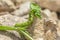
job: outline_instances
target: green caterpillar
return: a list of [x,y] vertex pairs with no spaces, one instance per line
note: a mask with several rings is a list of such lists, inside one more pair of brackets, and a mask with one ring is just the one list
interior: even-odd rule
[[33,38],[29,36],[28,31],[27,33],[26,28],[28,28],[28,27],[34,20],[35,15],[36,17],[41,19],[41,15],[40,14],[41,12],[40,11],[41,9],[39,5],[35,3],[31,3],[30,8],[29,18],[28,21],[27,21],[23,23],[16,23],[14,27],[4,26],[0,26],[0,30],[14,30],[18,31],[18,32],[26,37],[28,37],[28,40],[33,40]]
[[27,22],[22,23],[18,23],[14,26],[17,27],[25,27],[31,24],[32,23],[35,16],[39,18],[41,18],[40,12],[41,14],[40,10],[41,10],[40,6],[39,6],[35,3],[31,3],[30,8],[29,18]]

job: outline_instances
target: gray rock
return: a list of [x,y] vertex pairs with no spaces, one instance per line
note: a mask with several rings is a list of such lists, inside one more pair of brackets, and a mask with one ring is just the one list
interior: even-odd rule
[[47,8],[51,10],[60,12],[60,0],[33,0],[36,2],[43,8]]
[[[20,17],[12,15],[8,13],[8,14],[1,15],[0,18],[0,25],[13,26],[17,23],[21,23],[26,21],[28,20],[23,17]],[[0,31],[0,40],[22,40],[19,33],[15,31]]]
[[0,0],[0,12],[3,11],[9,11],[17,9],[16,8],[12,1],[10,0]]
[[30,2],[28,1],[29,2],[25,2],[20,5],[19,4],[19,9],[14,11],[13,13],[12,11],[12,14],[17,16],[21,16],[25,14],[29,13],[30,7]]

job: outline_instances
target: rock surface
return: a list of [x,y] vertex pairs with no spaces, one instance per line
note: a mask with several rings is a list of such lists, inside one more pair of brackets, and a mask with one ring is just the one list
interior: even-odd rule
[[[48,1],[47,2],[46,1],[41,0],[41,2],[39,1],[40,3],[39,3],[41,5],[41,7],[43,7],[46,8],[44,4],[45,1],[48,6],[47,7],[48,8],[49,5],[49,9],[44,9],[44,10],[41,10],[42,19],[37,19],[37,18],[35,18],[33,23],[32,26],[29,27],[28,31],[31,33],[34,40],[45,40],[46,39],[46,40],[49,39],[50,40],[51,39],[51,40],[55,40],[55,39],[57,35],[56,35],[58,33],[59,36],[59,33],[60,33],[60,29],[59,28],[60,28],[60,21],[59,21],[59,26],[58,27],[56,26],[57,27],[57,29],[55,29],[55,25],[58,25],[58,24],[56,24],[58,20],[58,18],[57,18],[57,13],[55,12],[54,11],[58,11],[58,9],[57,8],[55,9],[55,8],[53,8],[53,4],[52,4],[52,7],[51,7],[51,4],[48,5]],[[21,0],[21,2],[24,2],[21,7],[21,4],[19,3],[20,1],[18,1],[16,0],[14,1],[14,0],[12,0],[12,2],[15,2],[13,4],[16,5],[19,4],[19,8],[11,12],[9,12],[7,11],[7,12],[0,12],[0,25],[9,25],[9,26],[14,26],[16,23],[20,22],[21,23],[27,21],[28,18],[28,13],[29,13],[29,5],[30,5],[30,2],[26,2],[27,0]],[[16,31],[0,31],[0,40],[21,40],[21,38],[20,38],[19,33],[16,32]],[[53,8],[54,11],[51,11],[49,10],[50,9],[50,7]],[[55,30],[53,30],[53,33],[51,32],[51,28],[55,29]],[[40,3],[42,2],[43,3],[43,5],[41,4]],[[38,1],[38,0],[35,0],[35,1]],[[17,4],[14,4],[16,2]],[[50,21],[51,18],[52,20]],[[51,2],[49,1],[49,3]],[[46,19],[46,21],[44,21]],[[48,38],[48,36],[50,37]],[[59,40],[59,38],[57,38]],[[46,23],[46,24],[43,24]],[[24,8],[22,9],[22,8]],[[44,28],[44,27],[46,27]],[[46,30],[48,30],[46,31]],[[56,31],[56,30],[58,30]],[[46,34],[44,35],[44,34]],[[51,38],[51,37],[53,37]],[[46,38],[44,39],[44,38]],[[11,1],[11,0],[10,0]],[[29,3],[29,4],[28,4]],[[55,4],[54,4],[55,5]],[[52,10],[52,9],[51,10]],[[49,29],[50,28],[50,29]],[[56,33],[56,34],[55,34]],[[47,34],[48,34],[48,35]]]
[[60,12],[60,0],[21,0],[18,2],[23,2],[21,3],[28,1],[34,1],[38,3],[42,8],[47,8],[53,11],[57,11]]
[[54,11],[59,11],[60,13],[60,0],[34,0],[43,8],[47,8]]
[[0,0],[0,11],[9,11],[17,9],[16,8],[14,4],[11,0]]

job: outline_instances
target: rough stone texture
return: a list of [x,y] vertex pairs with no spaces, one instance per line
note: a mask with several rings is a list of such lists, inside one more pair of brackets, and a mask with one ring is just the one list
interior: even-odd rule
[[57,13],[53,11],[52,12],[48,9],[44,9],[46,10],[42,10],[41,13],[42,17],[45,18],[50,18],[56,20],[58,20]]
[[[5,14],[0,16],[0,25],[2,25],[13,26],[17,23],[19,22],[20,23],[27,21],[28,20],[23,17],[19,17],[12,15],[7,12],[3,12],[3,13],[7,13]],[[19,33],[15,31],[0,31],[0,40],[9,40],[7,39],[12,40],[21,40]]]
[[27,20],[22,17],[20,17],[14,16],[10,14],[5,14],[7,15],[0,16],[0,23],[2,23],[2,25],[7,25],[12,26],[16,23],[20,22],[21,23],[27,21]]
[[18,9],[11,13],[14,15],[19,16],[23,16],[25,14],[29,13],[30,7],[30,3],[32,2],[27,1],[29,2],[21,3],[23,4],[19,5],[19,9]]
[[[19,37],[10,32],[6,31],[0,31],[0,40],[21,40]],[[16,33],[16,32],[15,31],[15,33]]]
[[60,0],[34,0],[43,8],[47,8],[54,11],[59,11],[60,13]]
[[[57,29],[56,29],[58,27],[57,24],[58,22],[57,22],[58,20],[57,20],[57,15],[55,14],[55,12],[51,12],[49,9],[42,10],[41,14],[43,18],[42,19],[34,19],[35,20],[32,25],[32,26],[29,31],[32,31],[31,33],[32,33],[34,40],[47,40],[48,39],[48,40],[56,40],[57,39]],[[45,19],[46,21],[44,21]],[[48,13],[50,13],[48,14]],[[49,14],[51,14],[49,15]],[[44,23],[46,23],[44,24]],[[54,16],[54,17],[53,17]],[[46,18],[46,19],[45,18]],[[46,26],[45,26],[46,25]],[[46,28],[46,29],[45,28]],[[51,29],[52,28],[52,29]],[[32,30],[33,30],[33,31]],[[49,36],[49,37],[48,37]]]
[[0,11],[9,11],[17,9],[16,8],[14,4],[11,0],[0,0]]
[[[19,0],[19,1],[18,0],[0,0],[0,5],[2,6],[0,7],[0,11],[2,11],[3,9],[4,11],[8,10],[7,11],[11,9],[15,9],[20,6],[19,6],[20,4],[28,1],[32,1],[32,0]],[[33,0],[34,1],[37,2],[42,8],[47,8],[51,10],[60,12],[60,0]],[[4,10],[5,8],[6,10]],[[7,6],[7,5],[9,5]],[[5,3],[4,3],[5,2]],[[6,4],[7,4],[7,5]],[[4,6],[5,5],[5,6]],[[7,8],[6,8],[7,7]],[[2,9],[2,10],[1,9]]]
[[56,40],[57,38],[57,29],[56,28],[58,27],[57,22],[51,19],[45,19],[44,22],[44,40]]
[[59,19],[58,24],[57,33],[58,35],[57,40],[60,40],[60,21]]
[[[57,35],[56,34],[57,34],[56,29],[55,29],[55,25],[58,25],[54,23],[57,22],[57,15],[56,15],[56,12],[53,11],[51,11],[49,9],[41,10],[42,19],[37,19],[37,18],[35,18],[33,23],[32,26],[29,27],[28,31],[29,31],[32,35],[31,35],[33,37],[34,40],[44,40],[44,38],[49,39],[49,40],[55,40],[56,37]],[[10,13],[9,12],[0,12],[0,25],[9,25],[9,26],[12,26],[15,25],[15,23],[20,22],[20,23],[25,21],[27,21],[28,15],[27,13],[29,12],[29,6],[28,5],[30,5],[30,3],[29,2],[26,2],[27,0],[21,0],[21,2],[24,2],[21,7],[21,4],[18,3],[18,2],[20,2],[20,1],[17,1],[16,0],[14,1],[14,0],[12,0],[12,2],[15,2],[13,3],[14,5],[16,4],[14,4],[16,2],[17,3],[16,5],[19,4],[18,8],[19,7],[18,9],[15,10],[16,10]],[[20,38],[19,34],[16,31],[0,31],[0,40],[21,40],[21,38]],[[46,27],[44,26],[44,21],[46,17],[46,20],[48,20],[47,22],[45,22],[46,23],[45,25],[48,25],[48,26],[46,26]],[[57,29],[58,30],[58,36],[60,32],[59,31],[60,31],[60,29],[58,29],[59,27]],[[55,29],[55,30],[53,30],[53,33],[51,32],[51,28]],[[52,6],[51,8],[53,8],[53,10],[57,11]],[[44,2],[43,0],[41,0],[42,1],[42,4]],[[49,19],[52,19],[50,22]],[[50,28],[50,30],[47,30],[48,29]],[[41,5],[42,7],[45,7]],[[52,5],[50,4],[49,6]],[[59,39],[58,37],[57,39]],[[47,1],[45,0],[45,1]],[[48,4],[47,2],[46,2]],[[14,14],[14,13],[16,13]],[[51,22],[51,21],[53,21]],[[50,27],[50,26],[52,26]],[[44,34],[46,34],[44,35]],[[49,38],[48,37],[49,36]],[[11,0],[10,0],[11,1]],[[35,1],[36,1],[36,0]],[[37,1],[38,1],[38,0]],[[39,2],[40,2],[40,1]],[[44,5],[44,4],[43,4]],[[48,7],[47,7],[48,8]],[[50,8],[50,7],[49,7]],[[22,9],[23,8],[23,9]],[[57,8],[56,8],[57,9]],[[51,9],[52,10],[52,9]],[[59,22],[60,23],[60,22]],[[44,28],[45,27],[45,28]],[[46,28],[46,29],[45,29]],[[46,30],[47,30],[47,31]],[[46,31],[46,32],[45,31]],[[55,34],[56,33],[56,34]],[[48,35],[47,35],[48,34]]]
[[[38,3],[42,8],[47,8],[51,10],[60,12],[60,0],[28,0],[29,1],[34,1]],[[22,0],[19,2],[26,2],[27,0]]]
[[29,27],[28,31],[33,35],[30,36],[32,36],[34,40],[43,40],[44,39],[43,36],[44,32],[43,25],[44,22],[43,21],[45,20],[41,19],[35,18],[33,24]]

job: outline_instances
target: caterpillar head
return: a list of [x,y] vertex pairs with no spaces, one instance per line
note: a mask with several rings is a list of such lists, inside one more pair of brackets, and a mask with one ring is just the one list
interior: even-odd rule
[[41,18],[41,14],[39,13],[41,13],[41,9],[39,5],[35,3],[31,3],[30,7],[31,9],[31,13],[35,14],[33,15],[39,18]]

